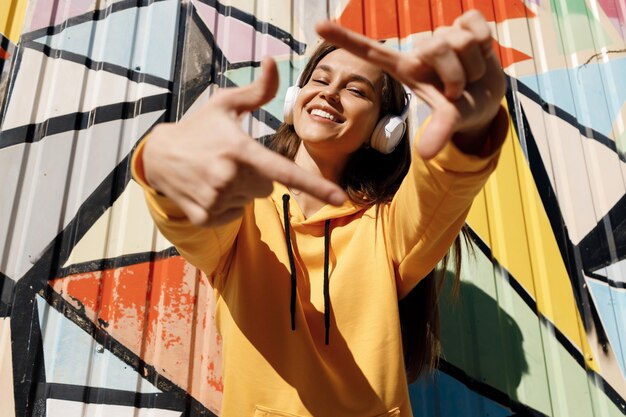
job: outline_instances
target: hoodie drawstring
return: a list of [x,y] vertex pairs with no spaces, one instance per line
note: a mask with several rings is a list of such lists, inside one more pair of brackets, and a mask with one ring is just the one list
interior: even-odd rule
[[290,235],[289,212],[289,202],[290,196],[287,194],[283,194],[283,206],[284,222],[285,236],[288,253],[291,275],[291,294],[290,305],[291,325],[292,331],[295,330],[295,317],[296,295],[297,282],[296,281],[296,269]]
[[[290,196],[287,194],[283,194],[283,207],[284,221],[285,237],[287,248],[291,274],[291,295],[290,304],[291,326],[292,330],[295,330],[295,320],[296,290],[297,286],[295,261],[291,242],[289,216],[289,204]],[[329,345],[330,317],[330,304],[329,281],[329,259],[330,237],[330,219],[326,219],[324,227],[324,282],[323,286],[324,302],[325,345]]]
[[325,221],[324,236],[324,290],[324,311],[325,333],[325,344],[328,345],[329,343],[330,315],[330,305],[329,282],[329,247],[330,241],[329,237],[330,219]]

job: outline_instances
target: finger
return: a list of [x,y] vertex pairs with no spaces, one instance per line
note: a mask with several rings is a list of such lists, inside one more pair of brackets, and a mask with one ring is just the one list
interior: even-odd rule
[[401,58],[401,54],[369,38],[344,28],[337,24],[329,21],[324,21],[316,24],[316,30],[318,34],[330,42],[350,52],[359,57],[369,61],[391,75],[395,78],[399,78],[397,72],[397,64]]
[[210,217],[208,211],[196,203],[191,199],[180,196],[174,201],[185,214],[187,218],[193,225],[200,226],[205,226],[208,224]]
[[267,179],[280,182],[288,187],[292,187],[307,193],[325,202],[335,205],[341,205],[346,199],[346,195],[340,187],[333,183],[317,175],[305,171],[293,162],[253,141],[249,141],[247,145],[238,156],[239,160],[254,170],[260,175]]
[[445,94],[449,99],[454,100],[460,97],[466,85],[465,71],[458,56],[454,50],[444,37],[439,36],[435,36],[424,43],[416,49],[416,53],[419,59],[434,69],[436,74],[443,84]]
[[454,103],[450,102],[436,87],[428,85],[422,87],[419,93],[422,98],[430,105],[433,111],[430,121],[423,131],[418,144],[418,152],[423,159],[431,159],[444,148],[451,139],[459,122],[460,114]]
[[466,82],[471,83],[478,80],[484,76],[486,67],[485,60],[482,50],[478,42],[473,33],[467,30],[455,27],[440,27],[434,32],[439,36],[443,37],[457,54],[465,73]]
[[454,25],[473,33],[478,43],[482,46],[483,50],[491,48],[492,40],[491,30],[484,16],[477,10],[473,9],[465,13],[455,20]]
[[224,89],[219,91],[216,95],[215,99],[230,109],[236,112],[237,115],[247,111],[254,111],[274,98],[278,89],[279,81],[278,71],[274,60],[270,58],[266,58],[262,63],[262,71],[261,76],[252,83],[244,87]]
[[212,214],[210,218],[205,225],[209,227],[212,227],[224,225],[242,217],[244,214],[244,207],[239,207],[237,208],[233,208],[219,214]]
[[254,171],[252,173],[240,176],[241,180],[237,182],[237,186],[234,191],[238,194],[249,196],[251,198],[260,198],[265,197],[271,194],[273,190],[273,182],[263,177],[259,177]]
[[220,199],[216,204],[214,204],[210,211],[212,216],[219,216],[227,211],[238,208],[243,208],[254,199],[248,195],[232,195],[228,197]]

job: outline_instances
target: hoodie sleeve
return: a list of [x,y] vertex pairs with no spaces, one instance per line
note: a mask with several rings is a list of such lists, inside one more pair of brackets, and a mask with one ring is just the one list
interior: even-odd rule
[[149,211],[158,229],[176,248],[183,257],[206,274],[211,284],[214,288],[222,285],[222,273],[227,263],[241,224],[241,219],[222,226],[210,228],[199,227],[190,223],[180,208],[170,199],[158,193],[146,183],[144,172],[142,156],[146,138],[137,147],[132,158],[131,167],[133,178],[142,186]]
[[[474,198],[481,189],[497,165],[501,147],[507,137],[512,134],[505,102],[503,102],[486,141],[480,157],[463,153],[453,143],[449,143],[437,156],[428,161],[423,160],[418,154],[414,143],[410,169],[388,208],[386,223],[388,231],[385,235],[391,258],[396,270],[397,288],[399,299],[408,294],[422,278],[428,274],[448,251],[464,223]],[[415,142],[419,141],[423,127],[416,137]]]

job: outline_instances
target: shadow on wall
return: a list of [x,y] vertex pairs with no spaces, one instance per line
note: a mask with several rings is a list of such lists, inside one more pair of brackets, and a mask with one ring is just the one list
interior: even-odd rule
[[453,274],[448,272],[440,300],[441,320],[441,331],[443,351],[440,370],[431,376],[425,376],[410,387],[412,406],[415,417],[424,416],[448,417],[463,415],[468,417],[489,416],[505,417],[513,414],[508,404],[518,402],[516,392],[523,375],[528,372],[528,365],[524,357],[522,332],[512,317],[499,307],[497,301],[478,287],[468,282],[461,282],[457,298],[452,295]]

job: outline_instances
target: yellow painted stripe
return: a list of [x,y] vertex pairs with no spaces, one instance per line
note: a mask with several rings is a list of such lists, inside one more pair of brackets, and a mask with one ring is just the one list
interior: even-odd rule
[[598,371],[582,325],[581,317],[576,305],[570,281],[549,221],[544,209],[531,172],[518,141],[516,137],[504,145],[498,168],[479,195],[469,214],[468,223],[491,249],[493,255],[514,277],[536,301],[539,312],[552,322],[583,354],[589,368]]
[[0,0],[0,33],[9,38],[14,43],[18,43],[22,28],[28,0]]

